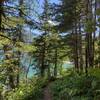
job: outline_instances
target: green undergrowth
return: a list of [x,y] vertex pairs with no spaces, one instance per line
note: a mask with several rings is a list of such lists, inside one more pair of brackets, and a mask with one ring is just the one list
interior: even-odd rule
[[[22,82],[19,86],[19,87],[7,93],[6,92],[6,96],[5,100],[43,100],[43,95],[44,87],[48,85],[49,85],[51,91],[52,95],[52,100],[100,100],[100,69],[89,69],[89,73],[87,77],[86,74],[80,73],[81,74],[77,74],[75,71],[69,70],[67,70],[69,71],[65,73],[67,74],[62,77],[56,78],[58,79],[53,78],[49,79],[51,80],[49,81],[45,78],[39,78],[33,79],[29,81],[26,83]],[[49,82],[51,83],[49,84],[48,82]]]
[[100,72],[99,74],[100,70],[100,69],[96,69],[94,70],[95,69],[91,70],[90,69],[89,74],[87,77],[85,74],[79,75],[76,73],[72,71],[71,70],[70,74],[60,79],[58,79],[50,85],[50,88],[53,96],[53,100],[100,100]]
[[6,100],[41,100],[42,97],[43,99],[43,87],[47,84],[47,80],[45,79],[39,78],[37,79],[32,81],[27,83],[28,84],[24,83],[20,83],[22,84],[18,87],[20,88],[17,88],[12,91],[7,93],[6,96]]

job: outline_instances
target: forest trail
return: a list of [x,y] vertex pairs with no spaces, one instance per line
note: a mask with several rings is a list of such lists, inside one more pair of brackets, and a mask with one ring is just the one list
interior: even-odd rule
[[42,100],[52,100],[52,96],[49,88],[50,84],[48,84],[44,89],[44,99]]

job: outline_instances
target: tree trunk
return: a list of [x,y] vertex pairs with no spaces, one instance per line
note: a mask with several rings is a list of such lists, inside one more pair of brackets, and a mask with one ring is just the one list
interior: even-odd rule
[[80,63],[79,61],[80,66],[80,70],[83,71],[83,64],[84,66],[83,58],[83,54],[82,50],[83,52],[82,47],[82,38],[81,25],[81,18],[79,21],[79,55]]
[[54,77],[57,77],[57,57],[58,59],[57,55],[58,57],[57,51],[57,47],[55,50],[55,60],[54,73]]

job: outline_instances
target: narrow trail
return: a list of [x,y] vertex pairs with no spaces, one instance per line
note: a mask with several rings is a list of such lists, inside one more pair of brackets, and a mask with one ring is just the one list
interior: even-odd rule
[[47,85],[44,89],[44,99],[42,100],[52,100],[52,96],[50,92],[49,85],[48,83],[48,87]]

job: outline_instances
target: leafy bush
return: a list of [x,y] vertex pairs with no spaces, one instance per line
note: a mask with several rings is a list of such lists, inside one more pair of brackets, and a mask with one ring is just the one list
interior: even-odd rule
[[12,91],[7,93],[6,99],[9,100],[34,100],[32,99],[37,100],[41,100],[41,99],[43,95],[43,91],[42,86],[43,88],[46,82],[46,80],[44,79],[39,78],[37,79],[33,82],[30,82],[26,84],[24,83],[19,86],[19,88],[17,88]]
[[86,77],[87,76],[83,75],[79,76],[79,75],[73,72],[71,74],[67,76],[62,79],[59,79],[53,83],[52,83],[50,87],[53,94],[53,100],[99,100],[100,98],[100,78],[96,77],[96,74],[95,76],[90,74],[90,75]]

